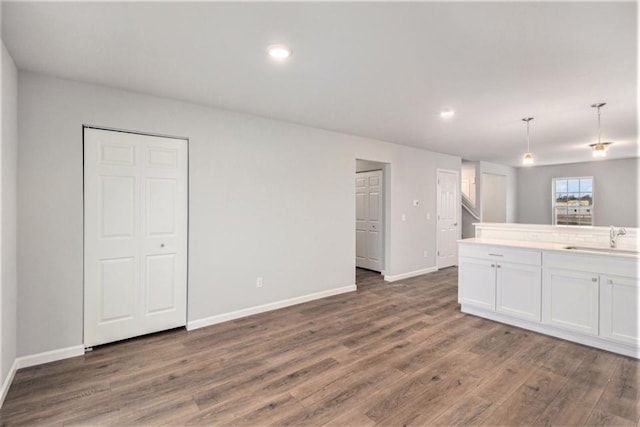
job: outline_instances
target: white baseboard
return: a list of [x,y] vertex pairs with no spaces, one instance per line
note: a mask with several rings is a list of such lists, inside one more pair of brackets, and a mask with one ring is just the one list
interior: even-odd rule
[[26,356],[19,357],[16,359],[17,369],[19,369],[56,361],[78,356],[84,355],[85,351],[83,344],[82,345],[74,346],[45,352]]
[[385,275],[384,280],[388,282],[392,282],[401,280],[414,277],[433,272],[438,271],[436,266],[414,271],[400,274],[396,275]]
[[209,317],[197,320],[187,322],[187,330],[192,330],[244,317],[265,312],[274,310],[315,300],[328,297],[334,295],[356,291],[357,289],[356,284],[343,287],[306,295],[285,300],[278,301],[262,305]]
[[7,376],[2,384],[2,388],[0,390],[0,409],[3,404],[16,372],[18,368],[17,361],[15,358],[14,361],[7,375]]

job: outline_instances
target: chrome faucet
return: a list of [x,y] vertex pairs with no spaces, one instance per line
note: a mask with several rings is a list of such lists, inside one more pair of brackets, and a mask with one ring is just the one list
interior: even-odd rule
[[616,248],[617,244],[617,239],[619,236],[626,235],[626,229],[621,227],[621,228],[616,229],[612,224],[610,227],[610,247],[612,248]]

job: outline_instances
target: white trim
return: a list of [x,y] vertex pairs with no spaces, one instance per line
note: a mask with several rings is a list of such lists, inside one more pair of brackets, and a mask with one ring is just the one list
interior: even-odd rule
[[384,280],[388,282],[394,282],[400,280],[406,279],[437,271],[437,267],[433,266],[425,269],[417,270],[410,272],[400,274],[396,275],[385,275]]
[[465,305],[461,305],[461,312],[478,316],[502,323],[505,323],[514,326],[578,343],[635,358],[640,360],[640,347],[614,342],[601,338],[593,336],[587,336],[577,333],[562,330],[545,324],[527,321],[509,316],[472,307]]
[[187,330],[189,331],[248,316],[278,309],[339,294],[357,291],[356,284],[328,290],[289,299],[274,302],[209,317],[197,320],[187,322]]
[[4,381],[0,390],[0,408],[2,407],[5,398],[11,385],[14,378],[16,372],[18,368],[17,359],[15,359]]
[[75,346],[59,349],[49,351],[26,356],[18,357],[16,360],[17,368],[20,369],[33,366],[69,358],[84,355],[85,353],[85,347],[82,345]]

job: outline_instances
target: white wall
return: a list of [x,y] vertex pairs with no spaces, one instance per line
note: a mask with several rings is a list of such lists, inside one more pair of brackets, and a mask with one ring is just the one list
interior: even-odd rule
[[18,132],[17,125],[17,95],[18,75],[16,67],[3,42],[2,44],[1,61],[1,118],[0,171],[1,181],[0,192],[1,196],[0,205],[0,234],[1,238],[0,255],[0,336],[1,340],[0,363],[0,385],[4,384],[16,357],[17,341],[17,317],[16,313],[17,297],[17,278],[16,255],[17,248],[16,233],[16,222],[17,206],[16,199],[17,179],[16,181]]
[[594,176],[594,225],[603,226],[614,225],[619,226],[636,227],[640,226],[639,211],[639,189],[638,185],[640,158],[626,159],[602,160],[580,163],[520,168],[518,172],[518,222],[534,224],[552,224],[552,202],[551,185],[553,178],[579,176]]
[[[191,321],[267,303],[354,284],[355,247],[354,226],[355,211],[353,178],[355,158],[390,163],[390,214],[388,219],[387,274],[394,275],[435,266],[435,168],[460,170],[461,158],[177,101],[19,72],[18,234],[20,291],[18,305],[18,355],[27,355],[82,344],[82,124],[87,124],[190,138],[189,293],[188,317]],[[256,290],[255,281],[257,276],[264,277],[264,287]],[[418,207],[412,207],[412,199],[422,200]],[[401,213],[406,213],[407,221],[401,221]]]

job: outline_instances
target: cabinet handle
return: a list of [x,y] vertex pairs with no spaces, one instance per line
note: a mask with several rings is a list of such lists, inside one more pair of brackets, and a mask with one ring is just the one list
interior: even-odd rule
[[497,268],[501,268],[501,265],[497,264],[496,265]]
[[592,282],[597,282],[598,281],[597,277],[593,277],[592,280]]
[[491,256],[501,257],[504,255],[500,254],[489,253],[488,255]]
[[613,280],[612,279],[608,279],[607,282],[609,284],[613,284]]
[[495,267],[496,265],[495,264],[491,264],[491,267]]

